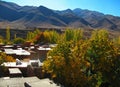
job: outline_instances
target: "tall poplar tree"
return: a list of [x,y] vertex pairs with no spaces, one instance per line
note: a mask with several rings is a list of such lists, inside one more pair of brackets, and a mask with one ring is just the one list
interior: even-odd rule
[[8,43],[10,40],[10,27],[8,26],[6,30],[6,39]]

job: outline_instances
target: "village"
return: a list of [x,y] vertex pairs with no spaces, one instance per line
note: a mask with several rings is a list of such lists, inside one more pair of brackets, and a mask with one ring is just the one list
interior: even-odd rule
[[[4,52],[5,54],[13,57],[17,61],[13,62],[5,62],[0,65],[3,66],[7,69],[6,72],[4,72],[0,71],[0,87],[41,87],[39,86],[44,87],[61,87],[57,85],[53,82],[54,81],[48,79],[49,75],[44,72],[42,72],[42,68],[43,62],[45,59],[47,55],[48,51],[52,50],[53,47],[56,47],[56,44],[42,45],[35,44],[37,45],[31,44],[26,44],[22,45],[0,45],[0,52]],[[0,70],[2,70],[1,68]]]

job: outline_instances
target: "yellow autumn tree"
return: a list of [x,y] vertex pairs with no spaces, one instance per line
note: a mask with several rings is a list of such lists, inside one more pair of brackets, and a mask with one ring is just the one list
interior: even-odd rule
[[94,30],[90,38],[85,40],[83,39],[81,39],[75,42],[73,38],[72,31],[67,31],[67,36],[69,36],[71,37],[67,37],[66,40],[60,41],[59,42],[56,48],[55,48],[48,53],[48,57],[46,61],[44,63],[44,68],[47,72],[51,73],[52,77],[56,79],[58,82],[62,84],[66,87],[119,87],[120,85],[120,62],[120,55],[119,44],[116,45],[117,42],[115,42],[111,39],[109,37],[108,31],[103,29],[101,30]]
[[0,64],[2,64],[4,62],[15,62],[15,59],[11,56],[9,56],[2,52],[0,52]]
[[86,72],[90,66],[90,63],[86,60],[85,59],[85,54],[87,50],[88,45],[86,41],[82,40],[80,40],[76,45],[72,42],[65,42],[59,43],[57,47],[52,50],[48,55],[48,57],[46,61],[44,63],[44,69],[48,71],[47,72],[51,73],[52,77],[56,79],[56,80],[62,84],[63,84],[68,87],[69,86],[74,87],[78,87],[76,86],[82,87],[86,86],[90,78],[87,77],[87,73]]
[[120,65],[119,54],[119,50],[118,48],[113,41],[109,37],[108,31],[106,30],[97,30],[93,32],[91,37],[89,41],[90,45],[88,46],[90,46],[87,52],[87,59],[90,63],[91,65],[90,69],[91,67],[90,73],[91,71],[91,75],[96,75],[96,83],[97,81],[96,85],[98,86],[102,85],[102,86],[106,84],[111,85],[113,87],[115,87],[120,86],[119,82],[120,80],[118,76],[120,71]]

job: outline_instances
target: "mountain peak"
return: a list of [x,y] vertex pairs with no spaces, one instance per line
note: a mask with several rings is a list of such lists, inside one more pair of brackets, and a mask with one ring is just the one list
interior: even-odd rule
[[55,14],[54,11],[48,8],[43,6],[40,6],[37,8],[39,11],[40,12],[44,15],[47,16],[54,15]]
[[38,8],[48,9],[48,8],[42,5],[41,4]]

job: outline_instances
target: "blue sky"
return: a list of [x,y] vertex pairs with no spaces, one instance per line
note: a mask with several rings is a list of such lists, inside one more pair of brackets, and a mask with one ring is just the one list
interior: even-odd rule
[[116,16],[120,16],[120,0],[5,0],[3,1],[13,2],[18,4],[22,6],[27,5],[34,6],[38,6],[42,5],[51,9],[58,10],[64,10],[69,8],[72,9],[79,8],[83,9],[87,9],[95,11],[97,11],[101,12],[105,14],[111,14]]

